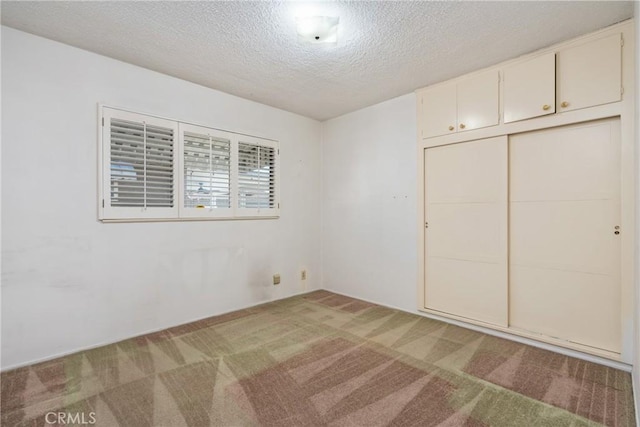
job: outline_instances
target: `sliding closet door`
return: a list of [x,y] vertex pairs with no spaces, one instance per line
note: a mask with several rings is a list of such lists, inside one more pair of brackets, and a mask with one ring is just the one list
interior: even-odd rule
[[507,136],[425,149],[425,238],[425,308],[503,326],[507,326],[507,160]]
[[625,231],[617,228],[620,224],[620,124],[618,118],[511,136],[510,143],[510,326],[609,351],[619,352],[621,347],[620,284],[620,233]]

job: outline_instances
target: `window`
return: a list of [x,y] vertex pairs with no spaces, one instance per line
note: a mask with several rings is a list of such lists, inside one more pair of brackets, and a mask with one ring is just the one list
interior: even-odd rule
[[277,149],[275,144],[268,144],[263,141],[252,141],[243,136],[238,143],[238,205],[241,215],[253,215],[263,210],[277,209],[276,191],[275,193],[276,180],[275,173],[276,167]]
[[105,109],[103,132],[103,157],[109,161],[103,166],[103,198],[104,202],[103,213],[104,218],[164,218],[178,215],[175,201],[176,187],[175,137],[177,133],[177,124],[173,122],[126,112]]
[[228,133],[190,125],[180,124],[180,132],[182,143],[182,174],[183,180],[181,200],[181,217],[232,217],[234,200],[232,196],[231,179],[232,172],[231,163],[232,157],[231,153],[233,135]]
[[191,219],[270,217],[279,217],[278,183],[279,163],[278,142],[110,108],[102,107],[100,150],[102,157],[101,168],[100,220]]

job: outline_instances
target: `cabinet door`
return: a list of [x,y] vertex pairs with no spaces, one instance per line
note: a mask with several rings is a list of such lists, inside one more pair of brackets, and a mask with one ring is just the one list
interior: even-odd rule
[[430,309],[502,326],[507,326],[507,137],[500,137],[483,140],[425,149],[425,216],[427,223],[425,243],[425,307]]
[[507,123],[537,117],[555,112],[555,53],[550,53],[531,60],[513,65],[504,69],[504,122]]
[[615,234],[620,218],[620,159],[619,120],[615,119],[521,134],[510,137],[510,326],[613,352],[621,352],[621,338],[620,235]]
[[456,128],[456,88],[455,84],[444,84],[425,90],[422,95],[422,137],[425,138],[439,136],[455,132]]
[[621,34],[611,36],[594,41],[559,52],[558,57],[558,78],[557,91],[558,112],[574,110],[604,104],[621,100]]
[[457,107],[458,131],[463,131],[482,128],[499,124],[499,73],[496,69],[469,78],[461,81],[457,85]]

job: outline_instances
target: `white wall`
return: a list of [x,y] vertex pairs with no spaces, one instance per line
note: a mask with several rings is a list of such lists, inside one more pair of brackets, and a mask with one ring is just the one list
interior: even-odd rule
[[414,94],[408,94],[323,123],[322,163],[323,225],[323,283],[327,289],[410,311],[416,311],[417,238],[416,175],[416,107]]
[[636,417],[638,425],[640,426],[640,169],[640,78],[640,30],[638,27],[638,21],[640,18],[640,2],[636,1],[634,5],[634,16],[636,25],[635,38],[635,54],[636,62],[635,79],[636,95],[635,102],[636,108],[635,132],[636,176],[636,216],[637,214],[636,229],[635,278],[635,302],[634,306],[635,318],[635,339],[633,365],[633,370],[634,388],[636,407]]
[[[2,31],[2,297],[2,369],[156,330],[300,292],[304,286],[299,279],[300,266],[308,268],[308,288],[320,286],[320,148],[321,126],[319,122],[5,27]],[[281,149],[281,219],[275,220],[219,221],[107,224],[97,222],[97,102],[279,140]],[[274,272],[282,275],[282,284],[275,288],[270,282]]]

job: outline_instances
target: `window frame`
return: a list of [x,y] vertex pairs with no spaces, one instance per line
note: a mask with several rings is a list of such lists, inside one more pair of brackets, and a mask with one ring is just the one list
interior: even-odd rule
[[[109,106],[104,104],[98,104],[98,219],[103,222],[129,222],[211,220],[277,219],[280,215],[280,170],[279,141],[215,128],[185,121],[181,121]],[[173,130],[173,206],[169,208],[159,207],[150,207],[144,208],[111,206],[111,149],[111,122],[112,118],[147,123],[156,126],[168,127]],[[186,208],[185,203],[186,192],[184,171],[185,161],[184,154],[185,142],[184,133],[188,132],[230,140],[230,208]],[[272,208],[243,208],[239,207],[238,171],[239,167],[238,148],[240,142],[274,149],[274,203]]]

